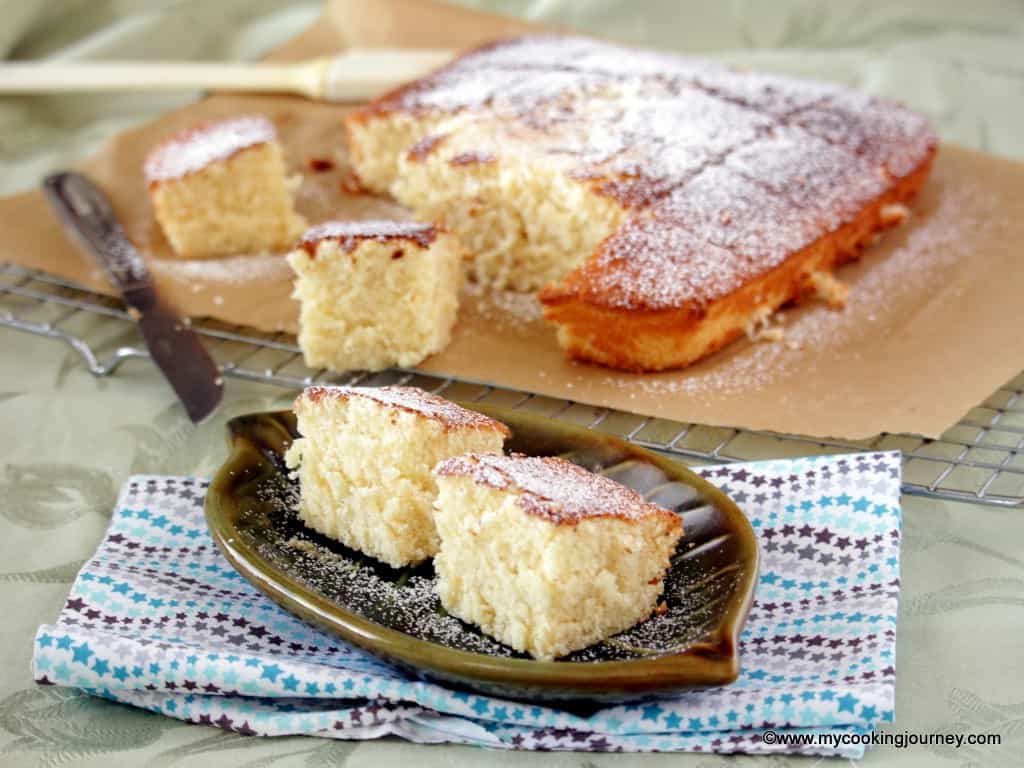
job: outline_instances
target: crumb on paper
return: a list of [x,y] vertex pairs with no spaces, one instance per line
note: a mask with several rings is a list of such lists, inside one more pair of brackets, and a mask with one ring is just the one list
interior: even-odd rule
[[359,195],[366,194],[367,190],[363,186],[358,178],[353,172],[350,171],[344,174],[339,184],[340,191],[346,194],[353,195]]
[[840,281],[830,271],[820,271],[810,274],[809,283],[815,296],[821,300],[831,309],[842,309],[846,304],[849,293],[849,287]]
[[744,329],[749,340],[753,342],[765,341],[772,342],[784,341],[785,335],[784,329],[773,324],[776,316],[774,310],[769,306],[762,306],[755,310]]
[[881,207],[880,214],[881,224],[887,227],[901,225],[910,217],[910,209],[905,205],[901,203],[887,203]]
[[335,165],[334,161],[327,158],[317,157],[309,157],[307,160],[307,165],[311,171],[318,173],[328,172],[334,169]]

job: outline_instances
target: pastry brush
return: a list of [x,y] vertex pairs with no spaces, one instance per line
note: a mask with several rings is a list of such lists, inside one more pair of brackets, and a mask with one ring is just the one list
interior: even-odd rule
[[419,77],[449,61],[454,55],[453,51],[434,49],[375,49],[351,49],[336,56],[294,63],[110,62],[70,61],[0,63],[0,94],[25,93],[56,93],[143,90],[215,90],[245,92],[266,92],[298,94],[313,99],[343,102],[368,100],[397,85]]

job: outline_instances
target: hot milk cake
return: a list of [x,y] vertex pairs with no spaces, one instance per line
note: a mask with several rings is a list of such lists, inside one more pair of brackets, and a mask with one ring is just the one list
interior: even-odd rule
[[542,659],[555,658],[590,645],[638,623],[655,611],[671,556],[683,531],[680,516],[649,502],[633,490],[560,458],[489,454],[471,454],[448,459],[435,468],[439,492],[435,507],[435,519],[441,546],[434,560],[441,603],[450,614],[480,626],[485,632],[511,647]]
[[395,567],[418,563],[436,554],[439,540],[431,511],[437,490],[432,471],[438,462],[470,452],[500,452],[509,432],[506,425],[414,387],[361,388],[357,387],[310,386],[295,400],[294,409],[301,438],[295,441],[286,453],[286,462],[298,475],[300,490],[298,513],[306,526]]
[[842,292],[830,278],[834,267],[852,258],[884,228],[897,222],[928,175],[938,142],[928,122],[904,107],[833,85],[737,71],[710,62],[572,37],[536,35],[498,41],[472,50],[436,72],[381,97],[346,117],[347,140],[355,169],[367,189],[392,195],[425,220],[439,221],[456,234],[472,257],[470,272],[475,280],[498,289],[539,290],[546,318],[557,326],[559,343],[573,357],[628,370],[651,371],[686,366],[742,335],[757,319],[804,295],[824,292],[831,303],[841,303]]

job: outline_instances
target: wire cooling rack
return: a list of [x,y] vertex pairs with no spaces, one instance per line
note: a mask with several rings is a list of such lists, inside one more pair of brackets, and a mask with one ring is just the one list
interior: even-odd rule
[[[1018,376],[971,411],[937,441],[908,435],[884,434],[864,441],[840,441],[706,426],[646,417],[502,388],[485,383],[431,376],[398,368],[378,374],[357,373],[341,375],[306,368],[293,338],[286,334],[266,334],[209,320],[193,325],[226,375],[296,389],[316,382],[374,385],[408,383],[455,398],[497,403],[534,411],[619,435],[636,443],[691,461],[722,462],[862,450],[902,450],[904,455],[904,493],[1009,507],[1024,507],[1024,373]],[[134,324],[118,300],[84,290],[64,279],[0,262],[0,326],[62,341],[74,348],[95,376],[112,375],[126,359],[149,357]]]

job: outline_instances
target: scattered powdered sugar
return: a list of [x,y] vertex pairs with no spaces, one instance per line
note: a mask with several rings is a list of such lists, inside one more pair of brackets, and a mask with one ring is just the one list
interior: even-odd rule
[[749,72],[741,72],[724,68],[708,69],[695,73],[696,84],[717,96],[777,117],[783,118],[800,109],[808,107],[818,102],[827,95],[836,93],[839,88],[834,84],[816,81],[800,80],[777,75]]
[[527,79],[528,75],[520,72],[502,70],[490,67],[475,67],[458,60],[450,66],[411,84],[395,93],[385,97],[382,102],[370,105],[370,111],[394,109],[450,113],[484,107],[499,93]]
[[157,146],[147,157],[145,164],[145,176],[150,183],[181,177],[204,168],[212,163],[226,159],[243,149],[276,140],[276,134],[273,124],[265,118],[255,116],[237,118],[203,125],[186,130]]
[[546,518],[557,524],[573,524],[584,518],[611,517],[636,520],[649,516],[671,514],[659,506],[649,503],[637,492],[604,476],[590,472],[580,466],[559,457],[539,457],[522,455],[468,454],[443,461],[435,470],[441,476],[468,476],[477,483],[500,490],[511,490],[520,492],[518,503],[527,513]]
[[654,225],[662,227],[677,227],[686,229],[697,238],[729,250],[740,258],[724,260],[722,270],[737,266],[742,274],[721,276],[723,282],[739,286],[748,279],[777,265],[792,253],[806,246],[825,233],[826,228],[816,221],[811,211],[792,205],[783,197],[768,191],[764,186],[741,175],[729,167],[715,166],[707,169],[653,208]]
[[506,436],[511,434],[507,426],[478,412],[469,410],[439,396],[415,387],[389,386],[379,387],[356,387],[315,385],[305,388],[298,400],[315,403],[325,397],[344,399],[359,397],[373,401],[381,405],[410,412],[438,421],[451,428],[489,429],[502,432]]
[[[829,365],[829,360],[849,357],[858,345],[891,331],[893,314],[908,305],[921,305],[941,290],[955,290],[954,275],[960,262],[972,255],[976,239],[989,237],[1002,224],[997,203],[991,192],[962,178],[943,180],[940,175],[953,173],[938,167],[936,183],[943,191],[935,209],[913,213],[914,226],[905,234],[905,242],[882,258],[870,250],[863,257],[866,262],[848,292],[845,309],[833,310],[816,300],[794,309],[775,312],[772,325],[784,331],[783,343],[743,344],[680,373],[631,375],[619,374],[603,379],[604,384],[625,392],[659,397],[745,394],[791,376],[812,376],[816,365]],[[840,269],[839,279],[846,282],[848,273]],[[820,353],[808,355],[806,349],[817,349]],[[900,237],[900,229],[888,236]]]
[[385,626],[441,645],[493,656],[516,656],[515,651],[477,631],[445,612],[436,593],[435,578],[431,575],[400,576],[396,579],[384,578],[377,567],[331,551],[327,547],[310,540],[299,534],[283,543],[302,558],[300,574],[313,584],[336,583],[344,590],[343,603],[345,608]]
[[658,310],[679,308],[691,304],[696,308],[716,296],[727,294],[736,288],[739,277],[749,266],[746,259],[697,237],[674,222],[663,222],[651,216],[641,216],[628,222],[602,246],[597,255],[573,276],[572,281],[581,299],[593,304],[631,310],[642,309]]
[[533,292],[521,292],[510,290],[498,290],[477,282],[466,282],[462,295],[473,298],[478,315],[493,326],[502,329],[518,330],[541,321],[543,314],[543,309],[537,294]]
[[214,259],[196,260],[164,259],[154,260],[151,264],[154,272],[163,274],[184,282],[192,283],[193,293],[203,290],[201,283],[213,283],[237,285],[247,284],[254,280],[270,280],[281,279],[290,280],[292,273],[283,254],[269,253],[235,256]]
[[786,206],[790,209],[786,224],[790,226],[794,213],[816,220],[815,237],[835,228],[852,219],[869,202],[882,194],[890,184],[878,167],[844,148],[833,145],[802,130],[782,127],[773,133],[733,152],[725,162],[726,167],[764,187],[779,198],[776,208]]
[[823,138],[834,144],[846,147],[873,164],[884,166],[894,177],[902,177],[914,171],[937,144],[937,138],[927,119],[899,105],[864,94],[844,89],[837,89],[821,103],[795,114],[795,122],[810,132]]

